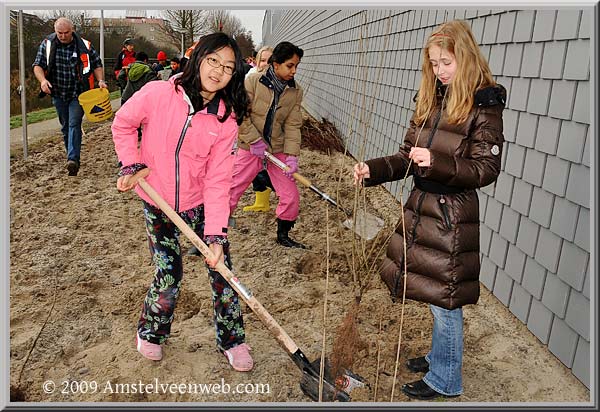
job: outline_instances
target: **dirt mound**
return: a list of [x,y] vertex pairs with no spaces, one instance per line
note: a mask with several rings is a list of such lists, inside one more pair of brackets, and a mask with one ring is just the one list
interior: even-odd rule
[[[108,123],[85,136],[79,177],[67,177],[63,145],[60,136],[31,151],[28,161],[16,158],[11,161],[10,294],[10,336],[11,394],[18,400],[33,402],[309,402],[299,388],[301,373],[265,328],[244,304],[247,341],[253,349],[255,368],[249,373],[236,373],[216,350],[210,286],[201,258],[184,256],[185,276],[172,330],[162,362],[147,361],[137,353],[134,340],[139,312],[154,270],[150,263],[141,204],[135,193],[119,193],[115,188],[117,164]],[[322,330],[326,330],[325,353],[330,356],[338,329],[355,299],[354,269],[359,267],[358,251],[364,246],[375,251],[366,259],[376,267],[388,234],[398,218],[398,203],[380,186],[366,191],[367,206],[387,223],[379,238],[362,246],[341,223],[346,217],[302,187],[300,219],[289,235],[309,246],[310,250],[287,249],[276,244],[275,196],[270,213],[242,212],[242,207],[254,201],[249,188],[236,211],[237,227],[231,231],[233,270],[312,361],[321,357]],[[484,289],[480,303],[465,308],[464,395],[451,402],[573,402],[589,400],[589,391],[503,306]],[[371,386],[351,393],[354,402],[389,402],[392,389],[402,305],[392,304],[387,291],[376,275],[369,284],[353,317],[350,331],[359,343],[351,353],[352,371],[366,378]],[[353,203],[354,189],[351,182],[352,159],[332,149],[329,155],[303,148],[300,158],[300,171],[346,206]],[[424,354],[429,348],[431,317],[427,305],[406,301],[394,402],[409,401],[399,391],[401,383],[420,378],[402,367],[406,359]],[[188,389],[197,384],[228,384],[231,391],[195,392]],[[315,131],[312,124],[305,127],[328,144],[333,137],[326,131]],[[328,274],[327,318],[323,320],[324,290]],[[357,275],[364,283],[370,275],[361,269]],[[172,384],[185,386],[184,391],[164,387]],[[337,344],[335,351],[352,350]],[[192,244],[182,238],[184,250]]]

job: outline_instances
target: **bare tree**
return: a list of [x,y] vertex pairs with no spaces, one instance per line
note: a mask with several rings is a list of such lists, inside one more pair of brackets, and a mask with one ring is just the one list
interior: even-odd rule
[[208,10],[206,17],[206,27],[209,32],[216,32],[221,31],[235,38],[239,35],[245,32],[245,30],[239,18],[233,15],[227,10]]
[[244,32],[238,34],[235,39],[244,57],[253,56],[255,51],[255,47],[254,43],[252,39],[252,31]]
[[45,19],[54,21],[60,17],[64,17],[72,21],[75,27],[75,31],[82,31],[82,28],[85,27],[91,16],[90,12],[86,10],[60,9],[52,9],[54,10],[49,10],[42,15]]
[[175,44],[179,44],[181,33],[184,33],[185,40],[188,47],[194,40],[201,35],[206,33],[205,22],[205,18],[206,12],[202,10],[164,10],[163,13],[165,20],[169,21],[170,27],[165,33],[170,37],[173,38]]

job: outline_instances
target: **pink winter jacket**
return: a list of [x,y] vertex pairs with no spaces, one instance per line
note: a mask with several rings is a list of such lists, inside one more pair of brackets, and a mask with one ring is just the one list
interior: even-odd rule
[[[205,221],[205,235],[226,235],[229,215],[229,191],[231,186],[234,157],[234,147],[237,137],[238,127],[233,112],[223,124],[217,120],[225,111],[225,104],[218,99],[197,114],[182,87],[176,92],[173,78],[166,82],[150,82],[137,92],[117,111],[112,126],[112,132],[117,156],[124,166],[140,163],[145,164],[152,171],[145,180],[177,211],[185,211],[204,203]],[[141,188],[135,187],[139,196],[150,204],[155,205]],[[137,128],[141,125],[144,130],[139,150],[138,145]]]

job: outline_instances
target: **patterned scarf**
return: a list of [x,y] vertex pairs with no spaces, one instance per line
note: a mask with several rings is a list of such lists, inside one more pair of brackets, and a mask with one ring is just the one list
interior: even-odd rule
[[263,138],[270,144],[273,122],[274,124],[275,114],[280,96],[288,84],[288,82],[280,80],[275,74],[272,66],[270,66],[264,76],[270,81],[273,86],[274,96],[272,104],[267,114],[263,131]]

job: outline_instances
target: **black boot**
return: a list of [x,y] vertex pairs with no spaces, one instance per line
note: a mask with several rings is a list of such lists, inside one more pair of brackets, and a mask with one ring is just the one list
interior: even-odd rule
[[288,235],[289,230],[291,230],[295,223],[295,221],[282,220],[278,218],[277,221],[278,226],[277,231],[277,243],[278,243],[285,247],[290,247],[306,249],[304,245],[291,239]]

